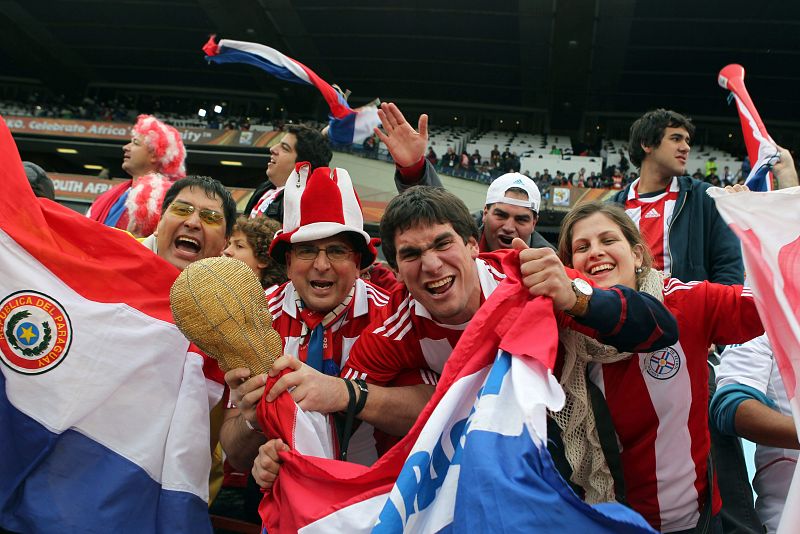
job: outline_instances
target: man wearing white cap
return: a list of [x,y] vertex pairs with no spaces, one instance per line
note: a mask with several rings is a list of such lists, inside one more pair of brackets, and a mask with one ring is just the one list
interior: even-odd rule
[[[283,229],[276,234],[270,247],[270,256],[279,263],[286,264],[289,281],[268,295],[269,308],[274,320],[273,325],[284,340],[284,354],[294,357],[298,365],[304,364],[328,376],[338,376],[355,341],[389,299],[383,291],[359,278],[360,270],[372,264],[377,254],[370,237],[363,229],[363,215],[347,170],[321,167],[312,170],[308,163],[300,163],[289,177],[285,191]],[[241,471],[248,472],[260,446],[267,439],[258,429],[256,406],[262,395],[266,375],[250,378],[250,369],[241,368],[229,371],[225,378],[231,390],[231,398],[221,433],[221,442],[231,465]],[[349,459],[369,465],[377,458],[371,427],[363,425],[351,439]],[[303,407],[302,390],[298,390],[298,403]]]
[[510,248],[514,238],[519,237],[531,248],[554,247],[535,230],[541,199],[539,189],[530,178],[518,172],[501,175],[492,182],[488,189],[484,210],[476,218],[481,234],[479,249],[484,252]]

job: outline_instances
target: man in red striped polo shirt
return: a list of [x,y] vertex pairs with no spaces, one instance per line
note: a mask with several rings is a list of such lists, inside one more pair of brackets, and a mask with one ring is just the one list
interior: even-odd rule
[[[378,311],[388,303],[388,296],[382,290],[359,278],[360,270],[372,264],[377,254],[370,237],[363,229],[363,216],[349,175],[344,169],[312,168],[301,162],[289,178],[290,187],[285,190],[283,230],[276,235],[270,247],[270,254],[276,261],[286,264],[289,281],[267,296],[274,327],[282,337],[284,352],[315,371],[331,376],[338,376],[362,330],[378,315]],[[221,434],[221,442],[231,465],[242,472],[249,472],[259,447],[267,438],[259,431],[255,408],[263,392],[265,374],[250,378],[250,369],[229,370],[225,379],[232,392]],[[371,427],[364,425],[351,440],[350,459],[369,466],[377,457]]]

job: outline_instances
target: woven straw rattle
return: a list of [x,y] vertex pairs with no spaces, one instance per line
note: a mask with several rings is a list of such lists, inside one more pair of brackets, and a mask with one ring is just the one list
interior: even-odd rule
[[282,339],[272,325],[272,320],[264,292],[254,272],[240,260],[224,257],[213,257],[194,262],[181,272],[170,290],[170,302],[176,324],[186,337],[206,353],[216,359],[224,373],[235,368],[246,367],[254,375],[268,372],[274,361],[282,352]]

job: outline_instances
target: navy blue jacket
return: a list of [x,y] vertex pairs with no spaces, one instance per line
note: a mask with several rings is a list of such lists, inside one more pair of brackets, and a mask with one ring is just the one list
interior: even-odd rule
[[[668,232],[669,250],[672,268],[671,277],[686,281],[709,281],[728,285],[744,283],[744,271],[740,241],[721,218],[713,200],[705,193],[711,185],[686,176],[678,177],[679,193]],[[609,200],[620,204],[624,207],[631,185],[625,188]]]

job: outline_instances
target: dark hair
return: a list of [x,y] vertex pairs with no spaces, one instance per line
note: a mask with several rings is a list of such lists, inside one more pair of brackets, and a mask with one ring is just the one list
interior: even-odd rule
[[451,224],[453,228],[466,244],[470,237],[479,239],[478,229],[472,216],[463,201],[453,194],[441,187],[417,186],[409,189],[394,198],[387,206],[380,223],[380,232],[384,253],[388,263],[393,269],[397,269],[396,254],[397,252],[394,241],[397,231],[404,231],[416,226],[438,224]]
[[34,193],[37,197],[47,198],[51,200],[55,200],[54,184],[44,170],[39,166],[31,162],[25,161],[23,162],[23,167],[32,189]]
[[567,214],[562,221],[558,245],[558,254],[564,265],[573,266],[572,246],[573,230],[576,223],[597,213],[603,214],[616,224],[631,247],[641,245],[643,250],[642,267],[642,272],[636,275],[637,283],[641,281],[652,266],[653,259],[649,248],[643,237],[633,221],[626,213],[622,207],[616,204],[596,201],[579,204]]
[[238,216],[232,232],[240,231],[244,235],[257,260],[266,265],[261,271],[260,276],[261,285],[266,289],[271,286],[281,284],[287,281],[286,268],[275,261],[269,254],[269,249],[275,233],[281,229],[281,224],[269,217],[261,217],[250,219],[244,216]]
[[237,211],[236,204],[230,193],[221,182],[208,176],[194,175],[190,175],[175,182],[170,187],[165,194],[161,209],[161,215],[163,216],[169,206],[183,189],[187,188],[197,187],[203,190],[209,199],[219,199],[222,204],[223,213],[225,218],[225,238],[230,237],[235,220]]
[[690,140],[694,138],[695,128],[689,118],[674,111],[661,108],[647,112],[631,125],[628,147],[631,161],[639,169],[646,155],[642,146],[658,148],[663,138],[666,127],[679,128],[685,128],[689,135]]
[[332,157],[332,152],[327,138],[323,136],[320,132],[310,127],[303,125],[290,125],[285,128],[286,133],[293,134],[296,138],[295,150],[297,155],[296,162],[309,162],[312,168],[328,167]]

